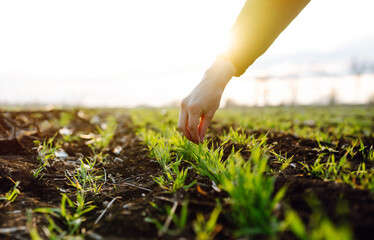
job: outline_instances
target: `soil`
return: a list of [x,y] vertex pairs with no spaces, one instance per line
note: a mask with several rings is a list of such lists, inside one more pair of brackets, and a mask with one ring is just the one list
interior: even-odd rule
[[[162,172],[156,160],[148,156],[149,149],[135,134],[136,129],[129,115],[125,112],[116,114],[118,126],[114,136],[105,152],[108,156],[105,161],[96,166],[107,175],[107,180],[98,194],[87,193],[86,199],[97,207],[87,215],[84,224],[87,239],[194,239],[192,224],[198,211],[208,215],[214,208],[216,198],[224,199],[228,195],[223,192],[217,192],[212,188],[212,184],[207,178],[192,173],[188,178],[187,183],[197,180],[198,184],[193,188],[173,194],[166,192],[157,185],[152,177],[160,176]],[[64,113],[71,117],[68,127],[75,134],[97,133],[97,127],[111,112],[102,110],[96,114],[98,120],[94,123],[80,110],[53,110],[49,111],[28,111],[0,112],[0,192],[1,196],[10,190],[16,181],[20,181],[19,189],[20,193],[13,203],[0,202],[0,239],[30,239],[27,226],[27,210],[43,207],[59,207],[61,202],[61,192],[73,197],[76,189],[65,176],[80,164],[79,159],[83,156],[93,156],[92,150],[88,147],[86,139],[80,138],[61,146],[69,156],[66,160],[54,159],[44,171],[42,178],[35,178],[31,173],[40,166],[35,140],[42,141],[55,136],[55,142],[64,137],[59,133],[58,120]],[[312,211],[307,199],[312,195],[318,198],[323,210],[335,223],[346,222],[352,227],[356,239],[369,239],[374,223],[374,196],[369,191],[355,188],[347,184],[322,180],[305,174],[303,167],[299,162],[312,164],[321,152],[317,150],[319,144],[312,140],[304,139],[288,133],[263,130],[246,132],[258,136],[267,133],[267,141],[275,152],[293,155],[293,166],[288,167],[283,171],[279,171],[281,165],[272,154],[269,159],[269,166],[276,175],[275,187],[276,191],[286,184],[287,190],[284,200],[284,206],[288,205],[298,212],[304,222],[308,224]],[[158,236],[158,230],[153,224],[143,221],[146,216],[159,219],[163,223],[167,216],[149,203],[154,202],[161,210],[178,202],[177,212],[179,212],[186,196],[189,198],[189,211],[187,227],[177,236],[167,235]],[[222,213],[219,220],[220,231],[215,238],[219,239],[233,239],[231,234],[234,227]],[[216,123],[211,126],[208,137],[212,139],[213,145],[219,145],[218,136],[230,128]],[[40,214],[33,213],[33,220],[42,235],[41,226],[46,225],[46,219]],[[225,144],[225,157],[231,152],[232,147],[239,149],[244,147],[230,141]],[[362,161],[359,155],[349,159],[352,167],[357,168]],[[297,239],[290,233],[285,232],[279,237],[283,239]],[[350,141],[345,138],[339,140],[337,147]],[[373,145],[374,139],[366,138],[364,144]],[[251,152],[241,151],[243,157],[248,157]],[[366,168],[373,168],[372,163],[366,162]],[[338,151],[336,157],[342,156],[344,152]],[[230,207],[224,204],[224,212]],[[322,145],[329,146],[328,142]],[[264,236],[257,239],[266,239]]]

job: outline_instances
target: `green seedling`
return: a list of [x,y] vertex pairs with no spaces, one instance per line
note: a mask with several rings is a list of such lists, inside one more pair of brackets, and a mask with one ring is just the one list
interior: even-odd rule
[[318,137],[316,137],[316,141],[317,141],[319,147],[318,149],[314,148],[314,150],[317,150],[319,152],[327,151],[331,153],[334,152],[334,153],[338,152],[338,151],[332,148],[327,146],[323,146],[320,141]]
[[303,240],[308,240],[308,236],[307,229],[303,222],[299,216],[295,211],[290,209],[285,212],[285,221],[283,222],[284,226],[284,230],[288,229],[292,231],[297,238]]
[[98,162],[103,162],[107,159],[109,155],[106,153],[105,153],[102,151],[97,152],[96,147],[92,144],[87,145],[89,146],[92,152],[92,153],[91,157],[88,157],[92,160],[90,161],[95,161],[95,163]]
[[95,138],[93,143],[92,144],[92,148],[99,152],[103,152],[108,146],[114,135],[117,127],[117,123],[116,118],[112,116],[108,116],[106,119],[106,122],[102,124],[103,125],[97,127],[98,136],[96,137]]
[[371,146],[370,146],[368,154],[368,159],[371,163],[372,162],[374,161],[374,149],[373,145]]
[[360,151],[362,155],[364,160],[367,160],[369,156],[366,156],[365,149],[366,147],[360,137],[359,142],[360,144],[359,153]]
[[339,175],[341,175],[346,171],[349,166],[346,156],[341,157],[338,163],[336,162],[335,161],[335,155],[333,154],[331,154],[328,159],[326,164],[326,171],[324,171],[323,176],[322,174],[324,180],[326,180],[330,179],[335,180],[339,178]]
[[80,159],[81,163],[79,168],[75,169],[76,173],[72,178],[67,175],[66,176],[69,180],[72,186],[76,187],[78,190],[83,191],[89,191],[95,193],[99,193],[101,190],[101,188],[105,182],[106,176],[102,174],[97,170],[94,168],[96,163],[96,159],[94,158],[88,158],[90,159],[84,158],[86,159]]
[[341,226],[337,226],[332,223],[327,217],[318,212],[313,213],[310,223],[309,230],[304,224],[296,212],[292,210],[287,210],[285,216],[285,221],[287,225],[287,228],[291,230],[295,235],[298,239],[305,240],[325,240],[334,239],[349,240],[353,239],[352,233],[350,229],[345,225]]
[[282,188],[278,193],[274,194],[274,179],[265,175],[267,167],[267,159],[266,155],[260,155],[261,149],[254,148],[250,158],[246,162],[239,154],[232,154],[227,161],[228,167],[225,180],[221,184],[222,189],[228,192],[231,198],[230,200],[232,205],[231,218],[238,227],[235,236],[253,235],[257,235],[261,234],[273,236],[279,229],[279,224],[277,219],[273,214],[275,208],[283,197],[286,188]]
[[231,127],[230,126],[229,133],[225,133],[219,137],[223,142],[226,141],[230,140],[235,143],[237,144],[246,145],[252,141],[253,137],[254,136],[250,136],[248,137],[244,131],[244,129],[240,129],[235,130]]
[[358,167],[356,171],[353,171],[346,175],[344,179],[345,182],[356,188],[365,189],[369,189],[372,193],[374,190],[374,170],[372,169],[366,169],[366,165],[363,161]]
[[59,126],[63,127],[69,125],[71,121],[74,117],[75,116],[71,113],[67,112],[63,112],[60,114],[59,125]]
[[[175,161],[172,165],[171,163],[171,169],[174,176],[175,174],[175,178],[172,178],[173,182],[173,191],[171,192],[175,192],[179,189],[182,188],[185,190],[189,189],[190,188],[196,184],[196,180],[187,185],[185,185],[186,178],[188,173],[188,168],[180,170],[179,169],[179,162],[177,165]],[[169,176],[168,174],[168,178],[172,177],[171,173]]]
[[169,142],[165,140],[161,134],[154,131],[143,128],[144,129],[141,129],[139,133],[142,137],[143,138],[145,143],[148,147],[149,148],[150,156],[153,157],[157,160],[161,167],[164,171],[168,171],[168,166],[171,161],[170,146]]
[[170,186],[170,182],[169,182],[167,177],[166,179],[164,175],[162,175],[158,177],[153,177],[153,179],[161,188],[165,190],[170,191],[169,184]]
[[217,224],[217,221],[220,214],[222,210],[222,208],[221,204],[217,201],[217,205],[216,206],[210,215],[210,216],[207,221],[202,213],[198,213],[196,217],[196,219],[193,224],[193,228],[195,232],[197,240],[207,240],[214,239],[215,235],[222,229],[222,226]]
[[351,158],[352,158],[358,153],[354,150],[358,142],[357,140],[355,141],[353,141],[346,149],[346,154],[349,154]]
[[185,189],[186,190],[190,188],[196,184],[196,180],[187,185],[185,185],[185,181],[188,173],[188,169],[185,169],[179,170],[179,164],[178,162],[174,162],[170,167],[170,171],[167,171],[163,173],[165,174],[158,177],[153,178],[158,185],[164,189],[172,193],[176,192],[177,191],[181,188]]
[[[172,207],[168,206],[165,207],[165,212],[168,216],[163,224],[158,220],[155,218],[147,217],[143,220],[145,221],[154,224],[158,229],[158,236],[160,237],[166,234],[170,235],[175,236],[179,235],[185,228],[186,226],[188,214],[188,200],[186,199],[183,203],[181,209],[179,218],[178,215],[177,217],[176,210],[177,210],[178,202],[174,202],[174,203]],[[150,204],[157,209],[160,210],[154,203]],[[173,229],[169,228],[171,223],[173,223],[174,227]]]
[[257,140],[253,139],[248,145],[252,152],[251,158],[246,161],[241,157],[239,153],[232,153],[226,161],[222,161],[223,153],[223,149],[209,150],[207,143],[198,145],[193,144],[186,140],[181,140],[175,142],[176,146],[175,150],[176,154],[184,159],[190,159],[189,162],[199,174],[206,176],[218,184],[220,188],[228,192],[232,206],[231,219],[237,226],[236,236],[253,235],[263,234],[268,235],[274,235],[278,230],[278,225],[276,217],[273,214],[275,207],[283,197],[285,189],[283,189],[273,196],[273,191],[274,179],[266,176],[265,175],[267,167],[267,152],[269,148],[265,143],[267,137],[263,137]]
[[49,166],[49,161],[55,158],[56,154],[61,146],[57,143],[55,144],[53,143],[55,138],[56,137],[53,137],[42,143],[39,142],[41,141],[35,141],[34,143],[39,146],[37,147],[38,159],[40,165],[38,169],[32,171],[35,178],[41,178],[44,176],[39,176],[42,171],[48,166]]
[[366,169],[366,165],[363,161],[363,163],[361,163],[358,167],[357,171],[354,171],[353,174],[354,174],[358,177],[361,177],[367,174],[369,172]]
[[16,187],[18,187],[20,183],[20,181],[16,181],[18,182],[15,182],[13,187],[5,194],[3,195],[5,196],[0,196],[0,200],[6,201],[7,203],[12,202],[17,198],[18,194],[20,194],[20,190]]
[[276,157],[278,162],[282,164],[279,170],[282,171],[285,169],[292,163],[294,155],[293,157],[292,155],[289,159],[287,156],[287,152],[283,157],[281,153],[279,154],[278,155],[275,151],[271,150],[270,152]]
[[33,220],[32,211],[31,209],[27,209],[26,211],[27,221],[27,229],[31,239],[34,240],[41,240],[43,239],[40,235],[37,228],[37,224]]
[[[50,224],[46,227],[43,227],[43,230],[47,237],[51,239],[63,239],[71,237],[79,238],[83,239],[85,230],[81,228],[81,224],[85,221],[84,214],[85,214],[93,210],[96,207],[86,202],[85,203],[84,194],[82,191],[77,191],[77,199],[75,203],[66,196],[68,195],[62,194],[61,204],[60,208],[38,208],[33,210],[33,212],[45,214],[45,216]],[[63,226],[59,226],[53,219],[53,217],[60,220],[63,224]],[[70,207],[70,210],[67,208]]]
[[331,154],[328,158],[326,163],[322,163],[320,162],[322,158],[327,154],[325,153],[321,153],[318,157],[314,164],[310,166],[308,164],[304,163],[299,163],[304,166],[304,172],[311,176],[321,178],[326,181],[330,180],[334,180],[341,179],[344,174],[346,173],[349,168],[349,163],[348,163],[346,155],[345,155],[341,158],[340,159],[338,163],[337,161],[336,163],[334,154]]
[[225,163],[222,158],[223,156],[223,150],[224,150],[222,146],[214,150],[208,149],[209,141],[199,145],[192,143],[178,134],[176,134],[173,142],[175,154],[179,157],[185,160],[201,175],[209,177],[212,180],[217,183],[221,181],[223,174],[225,171]]
[[[321,205],[318,200],[313,194],[307,198],[308,205],[312,208],[313,212],[310,218],[308,226],[305,225],[299,216],[294,210],[290,209],[286,209],[285,214],[285,219],[283,223],[283,228],[291,230],[295,235],[298,239],[307,240],[323,240],[336,239],[349,240],[353,239],[353,235],[351,230],[345,222],[341,222],[338,224],[334,224],[326,215],[322,209]],[[344,203],[340,202],[337,207],[338,215],[343,213],[347,216],[347,207]]]
[[185,186],[185,182],[187,177],[188,172],[188,168],[182,169],[180,171],[180,165],[182,160],[177,157],[174,162],[172,160],[171,147],[171,143],[163,138],[160,133],[158,133],[152,130],[142,129],[142,133],[144,141],[148,146],[150,150],[150,156],[156,158],[160,166],[163,170],[163,175],[153,178],[156,183],[161,187],[166,190],[173,193],[177,191],[181,188],[185,189],[185,190],[193,186],[196,182],[196,180]]

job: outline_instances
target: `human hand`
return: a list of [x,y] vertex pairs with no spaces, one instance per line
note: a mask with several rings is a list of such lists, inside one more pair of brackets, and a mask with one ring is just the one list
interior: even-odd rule
[[235,67],[228,61],[221,59],[217,59],[213,64],[206,72],[202,80],[182,102],[180,111],[178,127],[187,139],[197,144],[204,142],[204,137],[208,127],[215,113],[219,106],[222,95],[225,87],[235,73],[236,71]]

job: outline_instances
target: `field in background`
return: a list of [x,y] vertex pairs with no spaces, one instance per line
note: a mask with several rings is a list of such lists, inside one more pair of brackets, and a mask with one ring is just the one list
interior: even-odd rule
[[186,140],[176,129],[178,114],[178,109],[68,109],[32,110],[16,109],[0,111],[0,225],[0,238],[5,239],[68,239],[74,237],[78,239],[134,239],[138,238],[179,239],[233,239],[247,237],[258,239],[368,239],[374,225],[374,106],[331,106],[327,107],[281,107],[220,109],[210,127],[204,144],[196,145]]

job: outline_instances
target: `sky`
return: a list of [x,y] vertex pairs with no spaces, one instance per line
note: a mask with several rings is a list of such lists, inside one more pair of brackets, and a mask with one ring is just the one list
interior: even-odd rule
[[[97,1],[54,1],[50,0],[42,1],[10,1],[0,0],[0,85],[0,103],[51,103],[80,104],[92,106],[102,105],[117,106],[152,105],[158,106],[175,101],[181,101],[201,79],[206,69],[214,60],[217,53],[224,48],[229,30],[245,1],[241,0],[198,0],[181,1],[177,0]],[[252,77],[264,74],[279,74],[292,71],[298,60],[295,56],[314,56],[313,61],[323,63],[325,68],[327,57],[339,52],[350,52],[348,57],[369,58],[374,55],[374,31],[371,25],[374,21],[374,0],[313,0],[279,37],[263,56],[258,59],[239,80],[235,79],[229,85],[224,98],[235,98],[239,90],[244,97],[243,85],[247,86],[249,95],[254,90]],[[257,99],[243,97],[240,102],[252,102]],[[368,45],[373,52],[366,51]],[[299,72],[304,69],[296,65]]]

